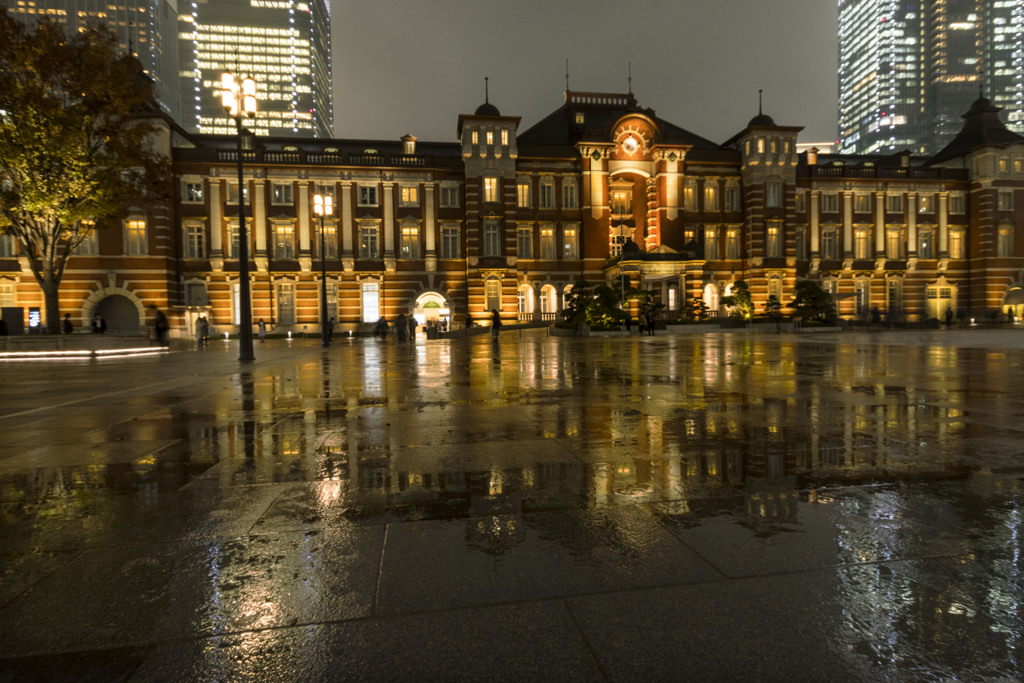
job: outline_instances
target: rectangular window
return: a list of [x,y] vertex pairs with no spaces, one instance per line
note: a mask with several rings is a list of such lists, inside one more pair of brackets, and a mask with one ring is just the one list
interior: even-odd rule
[[478,144],[479,140],[478,131],[474,130],[471,133],[471,144],[475,145]]
[[886,258],[897,260],[904,258],[904,246],[902,231],[899,229],[888,229],[886,232]]
[[704,211],[718,211],[718,185],[712,181],[707,181],[704,187]]
[[854,197],[854,212],[861,214],[871,214],[871,196],[868,194],[856,194]]
[[[227,202],[230,204],[238,204],[239,200],[238,191],[238,183],[228,184],[228,193]],[[243,188],[243,194],[242,201],[247,204],[249,200],[248,192],[249,188],[247,182]]]
[[16,304],[16,287],[13,283],[7,282],[0,282],[0,307],[14,307]]
[[380,318],[379,295],[379,283],[375,282],[363,282],[360,287],[362,311],[362,322],[377,322]]
[[739,187],[733,186],[725,188],[725,210],[733,212],[740,210],[740,194]]
[[[228,226],[228,236],[229,252],[228,257],[236,260],[239,256],[239,241],[240,237],[239,224],[237,219],[233,219]],[[247,227],[249,224],[247,221]]]
[[419,204],[418,186],[400,186],[400,205],[405,206],[418,206]]
[[576,183],[567,180],[563,182],[562,190],[563,192],[563,209],[574,209],[578,207],[577,188]]
[[540,228],[540,259],[553,260],[556,258],[554,234],[554,227]]
[[887,213],[903,213],[903,195],[886,195],[886,209]]
[[146,221],[143,219],[130,219],[125,221],[125,253],[129,255],[143,255],[148,253],[148,249],[146,231]]
[[627,190],[619,189],[611,191],[611,214],[615,216],[625,216],[630,214],[630,194]]
[[1000,211],[1013,211],[1013,190],[998,190],[997,209]]
[[330,197],[332,206],[337,207],[336,186],[332,183],[320,184],[319,182],[316,186],[315,194],[319,194],[323,197]]
[[740,230],[735,228],[726,230],[726,259],[737,260],[741,258],[740,239]]
[[378,189],[376,185],[358,185],[358,205],[363,206],[378,206],[377,188]]
[[460,229],[456,226],[443,226],[441,232],[441,259],[456,259],[460,258],[461,249],[460,248]]
[[716,260],[719,258],[718,253],[718,237],[716,229],[712,228],[705,228],[705,252],[704,256],[705,260]]
[[894,318],[900,315],[902,311],[902,281],[896,278],[892,278],[887,281],[887,300],[886,302],[888,315]]
[[408,259],[416,259],[420,258],[420,238],[418,226],[402,226],[401,247],[401,258]]
[[550,209],[555,207],[554,196],[554,182],[550,179],[542,179],[540,186],[540,191],[539,204],[541,209]]
[[868,228],[861,228],[854,229],[854,259],[867,259],[871,258],[871,251],[870,232]]
[[563,229],[563,259],[570,260],[578,259],[578,235],[577,228],[573,227],[567,227]]
[[1004,224],[999,227],[998,231],[997,252],[997,256],[1002,257],[1008,257],[1013,256],[1013,230],[1012,226]]
[[[15,240],[13,235],[7,234],[0,234],[0,258],[9,258],[15,256]],[[79,247],[78,254],[81,254],[81,247]]]
[[807,252],[806,227],[801,225],[795,227],[795,236],[796,258],[802,260],[807,259]]
[[517,230],[517,250],[518,258],[523,259],[533,259],[532,239],[533,229],[529,227],[519,227]]
[[520,181],[517,185],[517,206],[520,208],[530,208],[530,186],[529,181]]
[[838,196],[836,192],[822,193],[822,213],[838,213]]
[[770,258],[777,258],[783,256],[782,241],[782,226],[781,221],[770,221],[767,228],[766,251],[766,256]]
[[374,259],[379,258],[378,244],[379,228],[376,226],[361,225],[359,229],[360,240],[359,249],[359,254],[360,258],[369,259]]
[[281,324],[293,324],[296,322],[295,313],[295,285],[290,283],[282,283],[277,285],[277,294],[278,322]]
[[188,203],[203,203],[203,186],[202,182],[195,183],[189,182],[185,182],[183,188],[183,202]]
[[483,201],[489,203],[493,203],[498,201],[498,179],[494,177],[487,177],[483,179],[484,185]]
[[272,183],[271,188],[271,203],[274,205],[289,205],[293,204],[293,187],[291,183]]
[[327,311],[328,319],[339,320],[338,293],[338,284],[335,282],[328,282],[326,286],[327,298]]
[[857,315],[864,315],[868,313],[870,304],[870,293],[868,281],[858,279],[855,283],[855,311]]
[[935,204],[934,199],[934,195],[926,194],[928,195],[920,195],[918,199],[918,213],[925,214],[930,214],[934,212]]
[[621,234],[610,234],[609,237],[610,238],[609,249],[610,256],[616,256],[620,254],[625,240],[625,236]]
[[964,231],[960,230],[950,230],[948,238],[948,254],[950,259],[964,259]]
[[501,144],[504,146],[508,146],[510,137],[509,130],[507,129],[501,129]]
[[493,131],[489,130],[487,131],[486,132],[486,142],[489,146],[494,144],[494,135]]
[[837,233],[835,229],[827,229],[822,231],[821,240],[821,259],[833,260],[838,258],[837,249]]
[[459,185],[446,184],[441,186],[440,193],[440,206],[443,208],[457,208],[460,206]]
[[485,219],[483,225],[483,256],[488,257],[495,257],[501,255],[500,235],[500,225],[497,219]]
[[806,211],[806,193],[802,191],[797,191],[794,196],[795,204],[795,212],[802,213]]
[[274,258],[279,259],[291,259],[295,258],[294,228],[291,223],[285,223],[279,222],[273,223],[274,243]]
[[697,211],[696,188],[696,184],[689,180],[684,187],[684,192],[683,196],[684,204],[684,210],[689,211]]
[[201,223],[190,222],[185,225],[185,237],[186,241],[185,248],[185,257],[189,259],[202,259],[206,257],[205,246],[205,226]]
[[767,207],[782,207],[782,182],[772,181],[766,184],[766,201],[765,203]]
[[337,227],[336,221],[325,222],[323,228],[322,242],[323,246],[323,257],[329,259],[338,259]]
[[488,311],[493,310],[501,311],[501,282],[496,278],[491,278],[485,281],[485,292],[486,308]]
[[966,211],[966,205],[965,196],[961,194],[954,194],[949,197],[950,214],[964,214]]
[[931,230],[921,229],[918,235],[919,240],[918,251],[918,257],[922,259],[931,259],[935,258],[934,241],[934,236]]

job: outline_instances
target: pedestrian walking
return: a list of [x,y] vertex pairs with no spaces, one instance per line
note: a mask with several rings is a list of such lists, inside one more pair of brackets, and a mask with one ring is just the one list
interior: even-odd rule
[[491,322],[491,332],[492,340],[497,340],[502,323],[500,315],[496,309],[492,309]]
[[632,319],[630,315],[627,315],[625,321],[625,328],[627,332],[627,334],[631,334]]
[[261,343],[265,340],[267,333],[267,328],[264,319],[260,318],[258,322],[258,337]]
[[374,336],[382,341],[386,341],[389,328],[389,324],[385,316],[381,316],[376,324],[374,331]]
[[871,308],[870,313],[870,325],[869,327],[870,331],[879,331],[881,324],[881,316],[880,311],[877,306]]
[[654,324],[653,315],[649,312],[645,317],[645,326],[647,330],[648,335],[654,336]]
[[416,338],[417,322],[414,316],[410,314],[408,321],[409,337],[410,341],[415,342]]
[[947,306],[947,308],[944,315],[945,319],[945,325],[947,329],[951,329],[952,327],[954,317],[954,313],[951,307]]
[[395,326],[397,337],[397,341],[404,342],[406,339],[408,329],[404,314],[399,314],[395,321]]
[[201,315],[195,322],[195,338],[197,343],[197,347],[201,347],[205,345],[208,337],[209,325],[207,318]]
[[64,334],[69,335],[73,333],[73,324],[71,320],[71,314],[67,313],[63,319],[62,328]]
[[154,305],[150,305],[151,312],[153,310],[154,322],[154,329],[156,338],[159,344],[166,346],[168,342],[169,323],[165,314]]

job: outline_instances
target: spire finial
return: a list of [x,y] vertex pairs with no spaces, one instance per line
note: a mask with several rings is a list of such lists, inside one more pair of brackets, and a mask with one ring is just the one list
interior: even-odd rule
[[984,67],[979,65],[978,69],[979,91],[979,98],[984,98]]
[[632,96],[632,84],[631,65],[631,61],[628,64],[628,94]]
[[489,101],[489,78],[485,76],[485,104],[490,102]]
[[758,92],[759,96],[759,115],[763,115],[762,106],[762,96],[763,90],[759,88]]
[[565,74],[566,86],[566,92],[570,92],[569,73],[569,61],[567,58],[565,61],[566,70]]

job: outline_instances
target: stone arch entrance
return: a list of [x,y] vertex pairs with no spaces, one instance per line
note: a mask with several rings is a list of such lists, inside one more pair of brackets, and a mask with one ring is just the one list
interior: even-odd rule
[[450,326],[451,313],[448,301],[444,295],[435,291],[428,291],[420,294],[415,300],[413,314],[418,324],[436,326],[446,329]]
[[125,336],[132,336],[140,334],[140,313],[136,303],[124,295],[114,294],[105,297],[96,304],[89,319],[98,313],[106,320],[109,333]]

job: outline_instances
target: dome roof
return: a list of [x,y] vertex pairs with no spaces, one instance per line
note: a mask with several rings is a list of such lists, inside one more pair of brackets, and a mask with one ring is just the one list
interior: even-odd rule
[[477,116],[500,116],[500,112],[495,105],[485,102],[476,109],[475,114]]
[[760,113],[749,121],[748,127],[759,126],[774,126],[776,125],[773,119],[766,114]]

